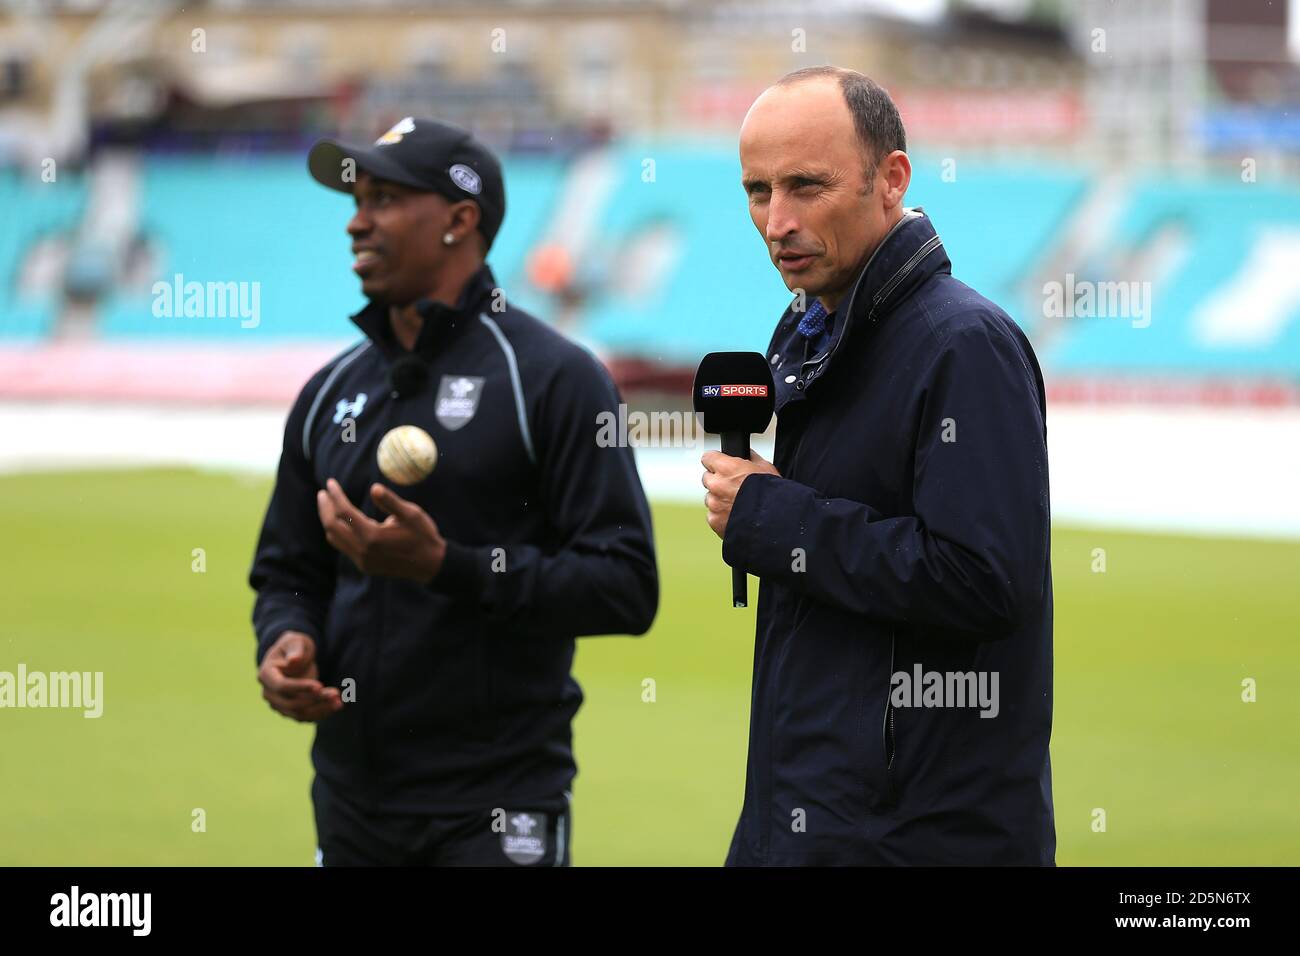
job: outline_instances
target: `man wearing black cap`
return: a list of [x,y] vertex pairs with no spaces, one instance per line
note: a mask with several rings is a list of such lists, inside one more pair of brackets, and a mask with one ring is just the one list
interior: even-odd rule
[[[583,697],[570,672],[576,636],[647,631],[657,609],[658,587],[648,508],[629,449],[601,447],[596,440],[599,413],[616,412],[620,399],[604,368],[583,350],[505,300],[484,260],[505,215],[505,194],[499,163],[470,133],[447,124],[407,117],[368,147],[322,140],[310,152],[308,167],[318,182],[354,196],[356,211],[347,227],[367,306],[351,318],[366,336],[311,377],[289,414],[277,477],[249,579],[258,594],[253,613],[262,695],[280,714],[319,724],[312,751],[319,862],[324,864],[567,865],[573,760],[569,724]],[[432,435],[439,451],[434,472],[399,495],[382,482],[375,451],[384,433],[400,425],[416,425]]]

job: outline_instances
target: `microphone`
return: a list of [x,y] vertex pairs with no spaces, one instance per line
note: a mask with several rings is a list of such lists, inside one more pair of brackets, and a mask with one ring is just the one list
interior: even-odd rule
[[390,368],[389,380],[392,391],[399,397],[409,397],[422,391],[427,381],[429,373],[428,365],[416,355],[408,353],[398,358]]
[[[747,460],[750,456],[750,434],[766,432],[774,411],[775,387],[770,367],[764,356],[755,352],[714,352],[706,355],[699,365],[693,384],[693,410],[702,416],[703,431],[720,435],[722,453]],[[733,607],[747,607],[747,584],[744,569],[733,568]]]

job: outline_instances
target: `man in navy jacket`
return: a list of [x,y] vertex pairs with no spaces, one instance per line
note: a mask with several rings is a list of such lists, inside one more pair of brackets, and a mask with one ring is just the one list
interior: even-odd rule
[[775,461],[704,455],[709,525],[722,537],[725,561],[760,577],[747,777],[743,807],[727,860],[730,865],[871,864],[1054,864],[1055,843],[1049,756],[1052,703],[1052,598],[1044,386],[1035,356],[1023,333],[1000,308],[954,278],[942,243],[926,214],[901,204],[911,176],[902,123],[886,91],[858,72],[827,67],[796,71],[759,96],[742,126],[739,154],[752,217],[795,300],[781,318],[767,352],[777,384]]
[[[352,318],[365,337],[313,375],[290,410],[276,482],[251,570],[259,678],[273,710],[318,725],[312,755],[316,773],[313,792],[321,863],[334,864],[567,865],[568,793],[575,772],[569,725],[583,698],[570,673],[576,636],[647,631],[656,612],[658,588],[649,511],[630,451],[596,441],[602,414],[617,414],[619,393],[594,357],[507,301],[483,259],[505,215],[505,196],[499,164],[467,131],[431,120],[405,118],[369,147],[321,141],[309,156],[309,170],[323,185],[352,194],[357,208],[347,227],[367,306]],[[433,435],[440,453],[432,475],[397,494],[377,471],[376,444],[398,425],[416,425]]]

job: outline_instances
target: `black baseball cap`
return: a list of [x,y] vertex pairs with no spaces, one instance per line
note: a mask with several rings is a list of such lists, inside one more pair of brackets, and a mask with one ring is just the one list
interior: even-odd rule
[[374,176],[421,190],[435,192],[454,201],[469,199],[477,203],[481,211],[479,229],[490,247],[505,215],[505,190],[500,165],[496,157],[467,131],[455,125],[425,118],[404,117],[370,146],[350,144],[328,139],[319,140],[308,153],[308,168],[314,179],[331,189],[352,193],[353,179],[344,180],[344,160],[353,159],[357,171],[363,170]]

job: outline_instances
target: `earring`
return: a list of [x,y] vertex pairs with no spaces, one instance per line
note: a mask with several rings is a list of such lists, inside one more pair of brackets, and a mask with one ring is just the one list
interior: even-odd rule
[[450,232],[446,232],[443,237],[444,244],[449,246],[453,244],[455,240],[455,235]]

